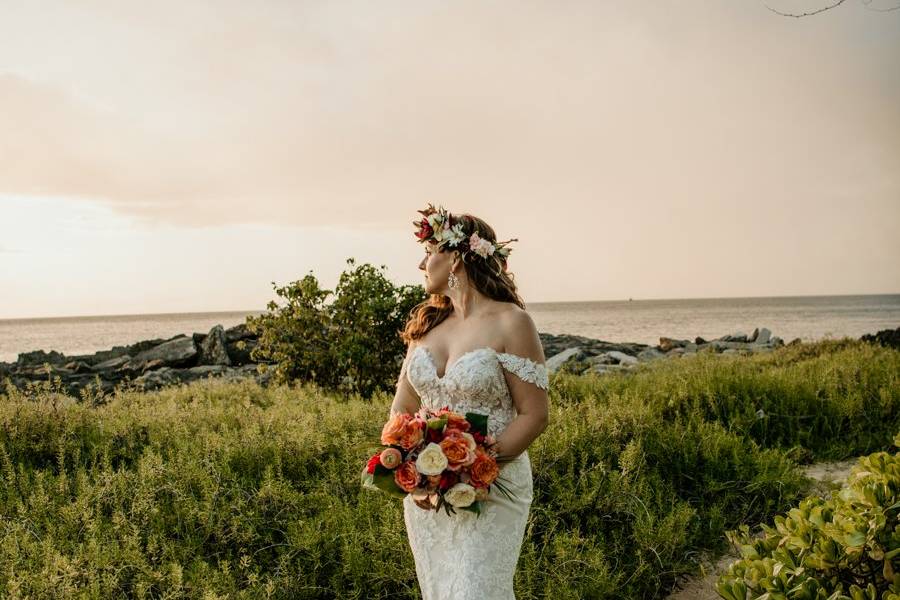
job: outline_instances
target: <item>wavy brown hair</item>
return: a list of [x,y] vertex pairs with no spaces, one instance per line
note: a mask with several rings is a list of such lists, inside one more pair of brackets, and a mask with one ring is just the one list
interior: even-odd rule
[[[507,271],[506,258],[497,252],[484,258],[472,252],[466,252],[463,256],[463,263],[470,283],[482,294],[494,300],[514,303],[524,310],[525,304],[518,294],[513,274]],[[452,301],[447,296],[440,294],[431,294],[429,298],[411,309],[408,320],[400,336],[407,345],[414,340],[419,339],[449,316],[453,311]],[[470,214],[453,215],[453,224],[461,223],[466,239],[474,232],[481,238],[495,244],[497,241],[494,229],[483,220]],[[440,252],[451,252],[456,250],[446,245],[441,248]]]

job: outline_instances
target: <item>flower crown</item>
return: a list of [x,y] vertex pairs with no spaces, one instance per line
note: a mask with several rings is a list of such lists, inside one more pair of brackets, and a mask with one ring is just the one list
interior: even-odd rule
[[436,209],[430,202],[426,209],[417,211],[424,216],[421,220],[413,221],[417,229],[415,234],[421,244],[432,240],[441,249],[447,246],[457,249],[463,255],[473,253],[485,259],[489,256],[496,255],[505,268],[506,260],[511,250],[506,245],[519,239],[514,238],[506,241],[493,243],[480,237],[476,231],[467,238],[463,230],[463,224],[454,219],[450,213],[442,207]]

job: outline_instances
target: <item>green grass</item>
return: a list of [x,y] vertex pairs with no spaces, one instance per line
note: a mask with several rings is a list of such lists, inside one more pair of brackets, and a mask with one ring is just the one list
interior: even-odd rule
[[[101,406],[62,398],[49,387],[0,395],[0,590],[3,597],[62,598],[418,598],[415,574],[398,501],[360,488],[358,475],[387,415],[391,398],[382,394],[369,400],[328,394],[313,385],[261,388],[253,383],[202,382],[152,393],[121,392]],[[848,341],[828,341],[780,349],[769,355],[743,357],[706,355],[645,365],[637,373],[602,376],[558,375],[551,382],[551,424],[530,450],[536,491],[516,578],[517,598],[651,598],[665,595],[678,575],[694,571],[698,552],[724,550],[724,531],[743,523],[757,523],[791,507],[808,487],[792,459],[800,446],[812,457],[837,458],[888,448],[900,420],[900,352]]]

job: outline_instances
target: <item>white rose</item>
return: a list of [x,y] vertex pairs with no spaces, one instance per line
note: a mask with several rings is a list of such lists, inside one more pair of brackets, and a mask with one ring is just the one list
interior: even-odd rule
[[476,499],[476,493],[475,488],[468,484],[464,483],[457,483],[448,490],[445,494],[445,498],[453,507],[462,508],[470,506]]
[[432,442],[427,445],[425,449],[420,452],[417,458],[415,465],[419,473],[430,476],[433,475],[439,475],[448,467],[448,460],[437,443]]

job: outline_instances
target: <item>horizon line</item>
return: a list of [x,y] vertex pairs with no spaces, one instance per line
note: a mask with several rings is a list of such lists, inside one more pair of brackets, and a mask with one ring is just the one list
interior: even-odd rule
[[[781,299],[804,298],[839,297],[900,296],[900,292],[890,292],[886,293],[858,294],[815,294],[772,296],[727,296],[705,297],[671,298],[625,298],[593,300],[566,300],[558,301],[550,300],[526,302],[526,306],[545,304],[576,304],[661,301],[731,300],[750,299]],[[242,314],[267,313],[268,309],[236,310],[222,310],[142,313],[89,314],[31,317],[0,317],[0,321],[59,320],[86,318],[102,319],[107,318],[168,316],[181,315],[203,315],[244,313]]]

